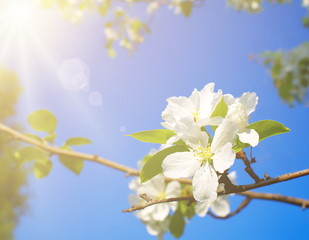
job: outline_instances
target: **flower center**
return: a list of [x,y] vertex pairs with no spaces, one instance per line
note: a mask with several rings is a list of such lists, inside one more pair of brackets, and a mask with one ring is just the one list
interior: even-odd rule
[[161,200],[166,198],[166,196],[165,192],[161,192],[157,197],[157,200]]
[[211,151],[210,144],[206,147],[207,148],[200,146],[194,149],[194,156],[195,156],[197,161],[201,162],[201,165],[203,165],[207,162],[210,162],[208,163],[212,164],[212,158],[214,154]]
[[200,120],[200,111],[198,108],[197,110],[194,114],[193,112],[192,115],[195,123],[196,122]]

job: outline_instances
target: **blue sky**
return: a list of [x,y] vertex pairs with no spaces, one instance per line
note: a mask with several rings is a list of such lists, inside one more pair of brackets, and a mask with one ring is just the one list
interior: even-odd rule
[[[273,86],[268,72],[264,67],[248,59],[249,54],[257,55],[264,50],[290,49],[307,40],[309,32],[301,26],[301,19],[307,12],[297,1],[287,5],[265,4],[265,9],[262,13],[254,15],[238,12],[226,6],[224,1],[209,0],[201,7],[194,10],[190,18],[175,16],[167,9],[160,10],[151,26],[152,32],[134,55],[130,56],[120,49],[115,60],[108,58],[104,48],[103,35],[104,20],[96,16],[89,16],[81,24],[73,25],[48,10],[37,24],[37,32],[44,50],[31,40],[25,42],[27,65],[21,64],[22,60],[12,57],[6,61],[2,60],[4,65],[18,72],[24,84],[24,93],[19,104],[19,119],[24,122],[28,114],[39,109],[48,109],[58,117],[57,144],[62,144],[68,137],[81,136],[90,138],[94,143],[89,146],[77,147],[76,150],[95,154],[132,167],[155,145],[139,142],[123,135],[139,131],[160,128],[161,114],[166,105],[166,99],[171,96],[189,96],[194,88],[200,89],[209,82],[216,82],[216,88],[237,96],[247,91],[255,91],[259,97],[259,104],[250,121],[269,119],[280,121],[292,130],[290,133],[273,137],[260,143],[253,151],[258,162],[253,166],[262,177],[264,171],[273,176],[308,168],[309,143],[308,108],[300,105],[290,108],[282,102]],[[87,161],[80,176],[76,176],[54,160],[54,167],[49,176],[39,181],[30,175],[28,190],[31,194],[28,214],[24,216],[15,232],[16,240],[48,240],[151,239],[144,227],[133,214],[122,214],[121,210],[129,207],[127,197],[130,192],[127,186],[130,180],[122,173]],[[208,216],[204,218],[195,217],[187,225],[182,239],[223,239],[227,237],[231,239],[306,239],[309,233],[309,212],[294,206],[278,203],[255,200],[243,212],[228,220],[215,220]],[[92,106],[88,101],[89,92],[71,92],[61,87],[57,72],[62,61],[72,58],[81,58],[90,67],[90,91],[99,91],[102,95],[102,106]],[[263,188],[256,191],[279,193],[309,199],[309,178],[304,178]],[[251,183],[250,179],[239,170],[238,177],[239,184]],[[233,208],[241,201],[241,197],[230,197]],[[242,166],[238,161],[234,169],[241,170]],[[169,233],[165,239],[174,239]],[[12,52],[16,55],[14,46]]]

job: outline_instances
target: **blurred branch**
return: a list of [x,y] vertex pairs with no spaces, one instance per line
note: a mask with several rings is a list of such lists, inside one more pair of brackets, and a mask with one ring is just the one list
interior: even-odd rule
[[[258,188],[294,179],[300,177],[304,176],[309,175],[309,169],[305,169],[300,171],[281,175],[275,178],[260,179],[260,181],[256,183],[245,185],[238,185],[240,186],[232,185],[226,190],[218,193],[218,195],[225,195],[234,193],[246,196],[252,199],[260,199],[284,202],[287,203],[300,206],[304,208],[309,208],[309,200],[301,199],[275,194],[247,192],[249,190]],[[100,157],[96,155],[92,155],[79,152],[65,150],[33,139],[1,123],[0,124],[0,131],[6,133],[14,139],[28,143],[36,146],[53,154],[61,155],[76,158],[83,159],[99,163],[108,167],[124,172],[128,175],[132,175],[139,176],[140,172],[137,170],[126,166]],[[127,212],[139,210],[152,205],[162,203],[187,200],[194,201],[193,196],[187,196],[185,197],[175,198],[152,201],[146,204],[147,205],[136,206],[124,211]],[[186,184],[192,184],[192,179],[176,179],[176,181]],[[171,181],[173,179],[166,178],[167,181]]]
[[208,212],[209,215],[214,218],[219,219],[226,219],[231,217],[237,214],[241,211],[250,203],[251,199],[252,198],[246,197],[248,198],[245,198],[236,210],[232,212],[227,215],[222,217],[220,216],[218,216],[211,212]]
[[194,196],[183,196],[185,197],[180,197],[164,199],[160,200],[149,200],[147,203],[139,205],[134,205],[130,208],[128,209],[122,210],[123,213],[137,211],[137,210],[141,210],[145,208],[153,205],[158,204],[180,201],[184,201],[186,200],[190,202],[194,202],[195,201],[193,197]]

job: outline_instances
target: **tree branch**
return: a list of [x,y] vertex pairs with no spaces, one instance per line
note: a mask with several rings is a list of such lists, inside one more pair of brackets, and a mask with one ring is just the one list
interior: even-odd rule
[[[304,176],[309,175],[309,169],[305,169],[300,171],[281,175],[275,178],[271,178],[263,179],[262,178],[260,182],[246,185],[232,186],[225,191],[218,193],[218,195],[225,195],[233,193],[246,196],[251,198],[269,200],[283,202],[308,208],[309,206],[309,200],[300,199],[276,194],[248,192],[246,191],[290,180],[300,177]],[[43,143],[20,133],[13,129],[8,127],[0,122],[0,132],[3,132],[9,135],[14,139],[22,141],[38,147],[51,153],[54,154],[72,157],[91,161],[96,162],[111,168],[124,172],[128,175],[140,176],[140,171],[126,166],[100,157],[96,155],[92,155],[73,151],[69,151]],[[156,204],[167,202],[187,200],[194,200],[192,196],[187,196],[187,197],[168,199],[157,201],[151,202],[149,206]],[[178,182],[186,184],[192,184],[192,179],[176,179]],[[170,181],[175,179],[166,178],[166,181]],[[147,207],[146,205],[140,209]]]
[[281,175],[277,177],[273,178],[262,179],[260,182],[251,184],[244,185],[240,185],[238,186],[234,185],[233,188],[227,190],[220,193],[220,195],[223,194],[239,193],[258,188],[270,185],[281,182],[287,181],[300,177],[304,176],[309,175],[309,169],[304,169],[306,170],[303,170],[291,173]]
[[220,216],[218,216],[211,212],[208,212],[209,215],[214,218],[219,219],[226,219],[231,217],[239,213],[240,212],[250,203],[251,199],[252,198],[246,197],[248,198],[245,198],[236,210],[232,212],[227,215],[222,217]]
[[251,166],[251,164],[247,157],[245,152],[241,150],[242,151],[239,151],[236,155],[236,157],[237,159],[241,159],[245,165],[245,170],[256,183],[261,181],[261,180],[258,176],[254,171]]
[[291,197],[278,194],[262,193],[261,193],[249,191],[248,192],[238,193],[236,194],[241,195],[248,197],[252,199],[260,199],[265,200],[276,201],[290,204],[302,207],[304,209],[309,208],[309,200],[298,198]]
[[184,201],[186,200],[191,201],[195,201],[193,197],[194,196],[184,196],[186,197],[181,197],[171,198],[159,200],[152,200],[144,204],[138,205],[134,205],[130,208],[128,209],[122,210],[123,213],[137,211],[137,210],[141,210],[145,208],[153,205],[158,204],[180,201]]

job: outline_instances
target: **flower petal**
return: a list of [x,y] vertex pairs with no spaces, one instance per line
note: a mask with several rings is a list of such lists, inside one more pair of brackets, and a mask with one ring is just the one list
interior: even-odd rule
[[234,163],[234,160],[236,156],[236,154],[232,148],[232,144],[229,142],[228,142],[213,156],[213,160],[214,168],[221,173],[222,173],[227,169],[231,167]]
[[200,217],[204,217],[207,213],[210,206],[210,204],[206,201],[204,202],[197,202],[195,206],[195,213]]
[[167,156],[163,161],[162,166],[163,171],[164,175],[170,178],[187,178],[192,177],[200,166],[200,162],[196,160],[195,155],[191,152],[177,152]]
[[253,147],[257,146],[259,142],[259,134],[253,129],[247,129],[247,131],[246,132],[238,133],[239,138],[241,142],[250,144]]
[[222,217],[223,217],[230,213],[230,206],[229,202],[227,198],[227,196],[218,196],[218,198],[212,203],[210,207],[211,209],[217,216]]
[[207,161],[204,165],[199,168],[193,178],[192,184],[193,186],[193,195],[195,200],[202,202],[206,201],[211,202],[215,200],[217,196],[218,180],[217,174],[216,173],[214,169],[210,166],[208,162]]
[[234,142],[234,138],[238,130],[237,126],[234,122],[227,119],[224,119],[221,125],[219,125],[215,132],[213,140],[211,146],[211,150],[214,154],[215,153],[221,149],[227,142],[233,143]]
[[164,203],[160,204],[156,204],[155,207],[155,208],[152,214],[153,220],[158,221],[163,221],[169,214],[170,208],[169,210],[168,204]]
[[145,183],[142,184],[142,188],[141,186],[137,191],[138,195],[143,194],[147,194],[149,198],[155,199],[163,193],[164,193],[165,189],[165,182],[163,174],[159,174],[151,179]]
[[239,102],[243,105],[246,111],[247,115],[249,115],[253,112],[255,111],[256,106],[258,102],[258,97],[257,97],[255,92],[251,93],[250,92],[246,92],[239,98]]
[[165,194],[166,198],[171,198],[178,197],[181,193],[181,186],[179,182],[175,181],[172,181],[168,183],[166,187]]

